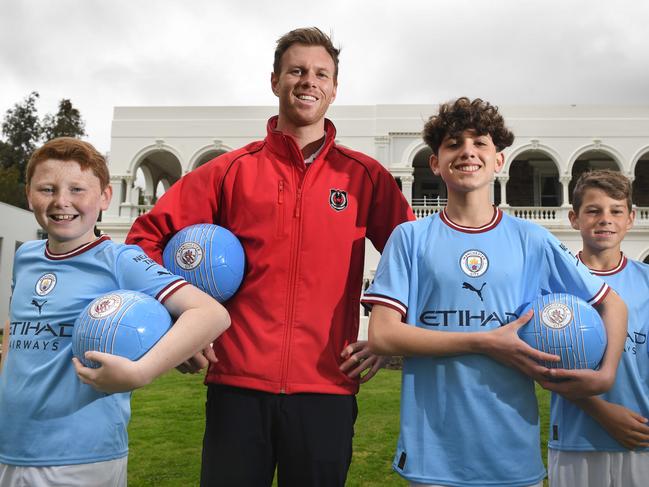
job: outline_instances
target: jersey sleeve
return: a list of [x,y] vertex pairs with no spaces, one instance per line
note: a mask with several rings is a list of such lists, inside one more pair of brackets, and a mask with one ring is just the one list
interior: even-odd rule
[[153,297],[162,303],[178,290],[189,283],[182,278],[173,274],[145,254],[140,247],[132,245],[125,245],[118,252],[116,258],[116,267],[115,271],[120,288],[142,292]]
[[545,287],[552,292],[563,292],[575,295],[583,299],[593,306],[600,304],[610,289],[608,285],[600,278],[590,273],[586,266],[577,259],[564,244],[547,231],[545,243],[545,253],[547,268]]
[[400,225],[394,231],[387,242],[380,260],[374,280],[365,293],[361,301],[364,306],[369,307],[378,304],[389,307],[397,311],[405,318],[408,308],[412,270],[411,239],[408,234],[406,225]]
[[367,236],[378,251],[382,252],[386,242],[397,225],[409,221],[414,221],[415,217],[411,208],[392,175],[378,163],[373,180],[373,193],[371,210],[368,221]]
[[177,182],[159,199],[151,210],[136,219],[127,236],[126,243],[140,246],[149,257],[162,264],[162,254],[165,246],[169,239],[181,229],[194,224],[203,223],[213,223],[217,218],[220,182],[228,159],[227,154],[206,164],[187,174]]

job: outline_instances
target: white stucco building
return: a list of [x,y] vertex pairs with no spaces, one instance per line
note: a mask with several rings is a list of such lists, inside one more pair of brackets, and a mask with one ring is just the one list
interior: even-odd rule
[[[506,164],[494,183],[494,199],[505,211],[537,222],[547,227],[574,251],[579,250],[581,242],[578,233],[570,228],[567,217],[572,180],[586,169],[607,167],[619,170],[634,181],[634,202],[638,208],[636,225],[623,244],[628,257],[643,260],[649,256],[649,106],[631,107],[599,106],[505,106],[500,108],[516,137],[514,145],[505,151]],[[114,199],[102,222],[102,227],[116,239],[123,238],[134,218],[148,209],[160,194],[183,175],[217,155],[264,137],[267,118],[276,113],[276,107],[117,107],[114,113],[110,157]],[[424,122],[438,107],[431,105],[334,106],[327,113],[337,126],[339,143],[376,157],[395,176],[419,217],[425,216],[443,206],[446,194],[443,182],[432,175],[427,163],[430,152],[419,135]],[[367,273],[376,267],[376,255],[369,255]],[[133,187],[139,170],[145,187],[141,189]]]
[[[573,251],[580,250],[581,241],[578,233],[570,228],[567,217],[571,182],[586,169],[607,167],[619,170],[633,180],[637,214],[635,227],[628,235],[623,245],[624,252],[631,258],[649,261],[649,106],[502,106],[501,111],[516,136],[513,146],[507,149],[505,166],[494,182],[494,200],[504,211],[535,221],[549,229]],[[118,241],[122,241],[135,218],[150,207],[163,191],[185,174],[218,155],[264,137],[267,119],[276,113],[277,107],[117,107],[114,112],[109,162],[114,193],[110,208],[105,212],[100,227]],[[432,174],[428,166],[430,151],[419,136],[424,122],[438,108],[433,105],[333,106],[328,113],[338,129],[337,142],[371,155],[382,163],[396,178],[418,217],[424,217],[444,206],[446,193],[443,182]],[[16,230],[3,224],[1,235],[4,239],[0,274],[0,316],[5,315],[11,262],[7,248],[13,245],[6,239]],[[22,226],[36,236],[32,215],[6,216],[8,210],[2,205],[0,212],[3,221],[24,220]],[[370,279],[378,261],[378,254],[368,245],[365,275]],[[21,235],[11,241],[27,239]],[[141,180],[143,188],[135,186]]]

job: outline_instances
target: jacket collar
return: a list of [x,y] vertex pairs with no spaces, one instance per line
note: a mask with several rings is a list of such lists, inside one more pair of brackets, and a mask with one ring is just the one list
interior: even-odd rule
[[[269,148],[279,159],[291,162],[297,164],[301,167],[305,167],[304,158],[300,149],[296,141],[291,135],[282,133],[276,129],[278,116],[274,116],[269,119],[267,125],[267,136],[265,141]],[[329,119],[325,119],[325,131],[326,137],[325,144],[314,162],[314,164],[319,160],[325,158],[327,154],[335,142],[336,132],[335,126]]]

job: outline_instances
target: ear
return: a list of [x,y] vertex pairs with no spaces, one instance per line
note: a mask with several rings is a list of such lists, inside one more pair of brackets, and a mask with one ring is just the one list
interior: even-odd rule
[[495,173],[499,173],[502,169],[505,161],[504,154],[502,151],[496,154]]
[[30,193],[30,187],[28,184],[25,188],[26,197],[28,204],[29,209],[32,211],[33,211],[33,206],[31,202]]
[[107,210],[110,204],[112,197],[112,187],[110,184],[102,191],[101,196],[101,202],[100,207],[102,211],[103,211]]
[[580,230],[579,223],[578,215],[573,209],[569,210],[568,217],[571,225],[573,229],[578,230]]
[[332,93],[329,104],[333,103],[336,97],[337,93],[337,79],[334,79],[334,86],[332,92]]
[[279,82],[279,77],[275,72],[271,72],[271,88],[274,94],[279,97],[279,90],[278,86]]
[[627,230],[630,230],[634,225],[636,215],[636,211],[635,208],[630,211],[626,227]]
[[439,176],[440,171],[439,170],[439,160],[437,156],[438,155],[432,154],[429,159],[429,166],[431,170],[435,175]]

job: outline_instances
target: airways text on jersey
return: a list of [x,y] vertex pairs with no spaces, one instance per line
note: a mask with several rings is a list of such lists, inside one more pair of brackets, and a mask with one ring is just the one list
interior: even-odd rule
[[9,345],[10,349],[34,350],[45,351],[58,351],[61,345],[62,340],[69,340],[72,336],[72,329],[74,325],[72,323],[66,324],[67,323],[56,324],[26,321],[14,321],[10,323],[9,332],[10,332]]

